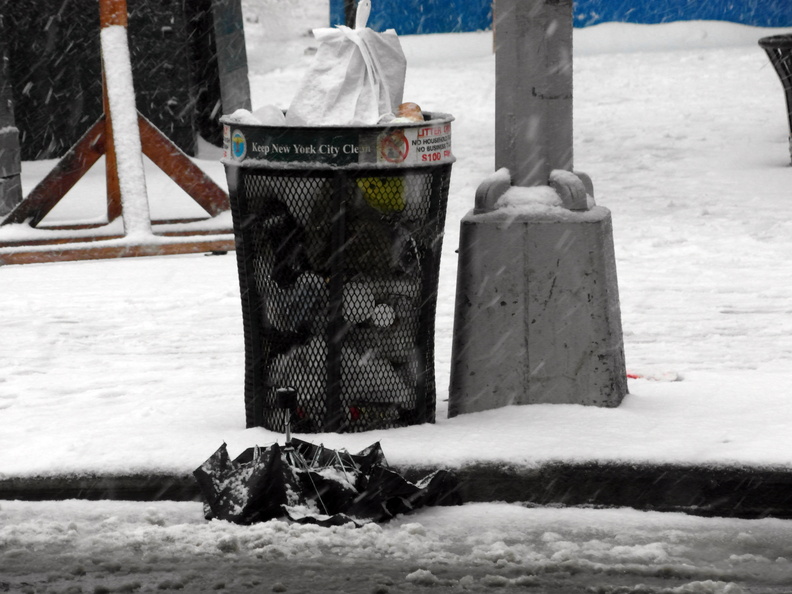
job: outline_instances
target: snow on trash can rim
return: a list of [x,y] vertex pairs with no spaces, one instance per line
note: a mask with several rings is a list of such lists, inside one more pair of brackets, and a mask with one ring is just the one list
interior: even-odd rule
[[280,169],[334,169],[410,168],[453,163],[451,122],[455,119],[450,114],[435,112],[424,112],[425,121],[353,126],[302,126],[266,125],[243,122],[229,116],[221,118],[224,133],[223,160],[224,165],[243,165],[247,167],[272,167]]

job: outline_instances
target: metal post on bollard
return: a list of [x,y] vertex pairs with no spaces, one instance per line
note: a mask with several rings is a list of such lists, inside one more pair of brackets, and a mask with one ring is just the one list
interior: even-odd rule
[[572,116],[572,0],[496,0],[496,172],[482,182],[476,193],[475,206],[461,221],[456,304],[449,395],[449,416],[515,404],[558,403],[618,407],[627,388],[610,210],[593,204],[593,185],[587,175],[573,171]]
[[495,5],[496,89],[496,145],[495,156],[496,170],[506,168],[511,172],[514,185],[521,186],[546,185],[552,170],[571,170],[573,162],[573,126],[572,0],[496,0]]

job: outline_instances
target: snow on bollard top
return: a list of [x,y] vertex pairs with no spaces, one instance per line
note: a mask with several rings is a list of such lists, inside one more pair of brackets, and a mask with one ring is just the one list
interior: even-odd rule
[[595,205],[593,197],[587,196],[587,210],[571,210],[565,206],[562,198],[552,186],[534,186],[528,187],[512,186],[495,201],[493,209],[489,211],[469,213],[465,218],[480,221],[487,221],[508,224],[513,222],[529,220],[533,222],[557,223],[564,222],[598,222],[611,213],[607,208]]
[[593,196],[589,194],[585,183],[578,173],[564,170],[555,170],[551,172],[549,185],[529,186],[511,186],[511,176],[508,168],[501,168],[484,180],[477,190],[475,209],[466,216],[481,221],[487,220],[508,223],[517,220],[529,219],[538,222],[592,222],[600,220],[609,213],[608,209],[596,206]]

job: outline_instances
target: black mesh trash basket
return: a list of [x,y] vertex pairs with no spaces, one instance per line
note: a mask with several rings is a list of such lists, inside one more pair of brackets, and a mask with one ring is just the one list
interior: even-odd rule
[[792,34],[782,34],[761,38],[758,42],[761,47],[765,50],[781,81],[785,94],[790,132],[789,141],[790,157],[792,160]]
[[435,421],[434,324],[441,247],[451,167],[451,115],[426,113],[424,122],[354,127],[300,127],[245,125],[224,117],[224,158],[233,215],[245,337],[245,400],[247,425],[285,431],[286,412],[277,406],[276,390],[288,387],[297,391],[297,401],[289,419],[293,432],[352,432]]

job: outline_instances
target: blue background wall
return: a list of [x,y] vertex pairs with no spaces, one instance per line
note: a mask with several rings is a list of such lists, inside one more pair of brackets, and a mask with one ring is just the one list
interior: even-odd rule
[[[575,0],[575,27],[583,27],[611,21],[651,24],[683,20],[715,20],[728,21],[757,26],[780,27],[792,26],[792,0]],[[472,31],[491,28],[491,0],[372,0],[373,8],[368,25],[377,31],[393,27],[400,34]],[[330,0],[330,25],[344,24],[344,0]]]

